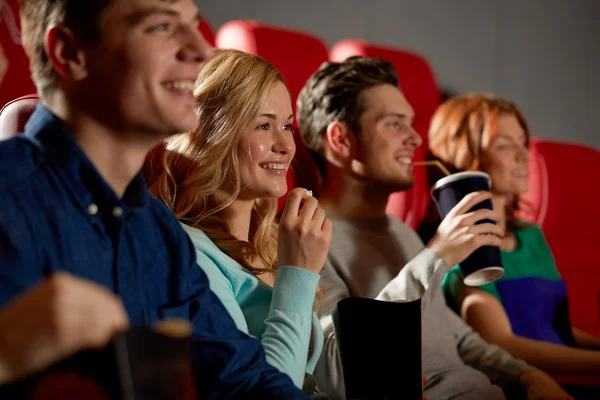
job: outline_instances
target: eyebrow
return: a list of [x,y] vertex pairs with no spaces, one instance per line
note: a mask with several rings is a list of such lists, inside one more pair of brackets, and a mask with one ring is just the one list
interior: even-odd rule
[[[140,23],[147,18],[152,16],[159,15],[163,15],[167,16],[174,17],[180,16],[180,13],[169,8],[163,7],[152,7],[147,9],[141,10],[130,15],[126,17],[127,23],[131,25],[135,25]],[[201,22],[203,18],[201,13],[198,10],[192,20],[199,23]],[[166,3],[173,4],[178,0],[159,0]]]
[[397,117],[401,119],[407,119],[411,121],[415,120],[414,119],[414,116],[411,118],[407,115],[399,113],[381,113],[376,119],[376,121],[379,121],[385,118],[390,117]]
[[[260,114],[259,117],[266,117],[270,119],[275,120],[276,119],[276,115],[269,113],[262,113],[264,114]],[[289,120],[294,118],[294,114],[290,114],[290,117],[289,115],[288,120]]]
[[[513,137],[507,134],[500,132],[498,132],[495,136],[494,134],[494,139],[498,138],[502,138],[507,139],[512,141],[515,140]],[[517,138],[519,140],[526,141],[527,139],[526,135],[524,131],[520,132],[520,136],[521,137]]]

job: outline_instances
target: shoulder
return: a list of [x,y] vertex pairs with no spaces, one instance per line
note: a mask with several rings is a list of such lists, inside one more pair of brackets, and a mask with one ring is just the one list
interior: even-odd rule
[[181,223],[181,226],[190,239],[195,250],[198,264],[209,276],[209,278],[214,279],[223,276],[229,281],[233,289],[241,285],[244,280],[254,277],[247,272],[241,265],[225,253],[200,229]]
[[28,182],[33,174],[38,170],[43,158],[40,150],[29,140],[23,137],[15,137],[10,139],[0,141],[0,190],[6,190],[13,186],[23,182]]
[[388,219],[391,231],[397,237],[402,240],[407,240],[416,246],[422,247],[423,243],[417,232],[403,222],[398,218],[392,215],[388,215]]

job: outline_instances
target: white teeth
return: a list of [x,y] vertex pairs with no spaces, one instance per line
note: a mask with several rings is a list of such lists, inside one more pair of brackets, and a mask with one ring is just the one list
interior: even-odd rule
[[399,163],[406,165],[411,165],[412,163],[412,159],[407,157],[401,157],[397,159]]
[[169,90],[185,92],[193,92],[194,86],[194,82],[186,80],[182,81],[171,81],[163,83],[163,86]]
[[285,164],[279,163],[266,163],[268,164],[263,164],[259,165],[261,168],[271,170],[285,170]]

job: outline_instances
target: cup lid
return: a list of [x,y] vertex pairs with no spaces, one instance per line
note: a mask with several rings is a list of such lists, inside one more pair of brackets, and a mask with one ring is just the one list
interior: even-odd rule
[[490,187],[491,187],[491,180],[490,176],[486,173],[481,171],[464,171],[462,172],[458,172],[442,178],[437,181],[432,188],[432,192],[436,190],[442,186],[447,184],[453,182],[470,177],[481,177],[486,178]]

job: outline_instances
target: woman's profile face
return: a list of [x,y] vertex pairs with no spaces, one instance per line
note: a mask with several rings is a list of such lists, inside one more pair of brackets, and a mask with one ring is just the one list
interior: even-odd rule
[[287,87],[281,82],[277,82],[271,87],[266,101],[262,106],[258,116],[253,120],[251,125],[243,134],[238,147],[242,190],[239,197],[246,200],[253,200],[261,198],[277,198],[286,194],[287,190],[286,175],[296,150],[292,129],[293,115],[290,96]]
[[527,146],[527,139],[525,131],[516,116],[511,114],[503,114],[498,119],[495,133],[491,138],[488,143],[482,143],[481,166],[483,171],[489,174],[492,182],[492,190],[495,194],[510,195],[516,195],[524,193],[528,190],[528,182],[529,152]]

